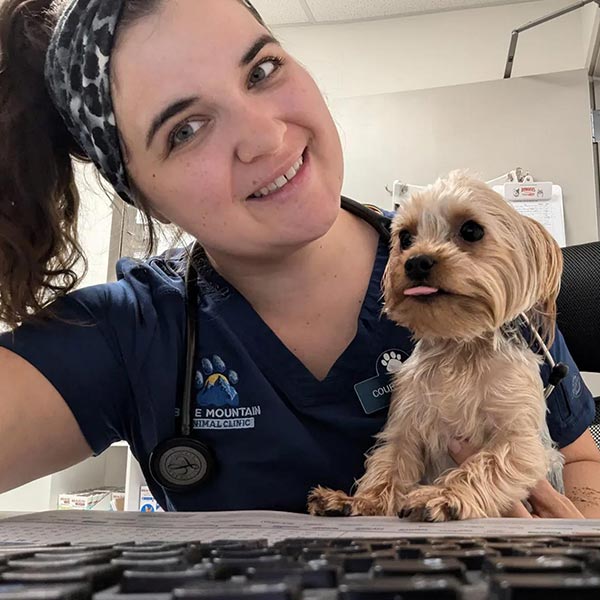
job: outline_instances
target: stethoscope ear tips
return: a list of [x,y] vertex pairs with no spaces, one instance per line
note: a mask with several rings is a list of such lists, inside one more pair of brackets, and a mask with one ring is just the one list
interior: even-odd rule
[[555,387],[565,378],[567,377],[569,371],[569,367],[565,363],[559,362],[554,365],[551,370],[549,380],[549,384]]

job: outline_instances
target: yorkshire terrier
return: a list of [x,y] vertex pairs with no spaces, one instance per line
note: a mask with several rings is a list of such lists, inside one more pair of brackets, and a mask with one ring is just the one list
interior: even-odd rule
[[[562,456],[551,441],[546,422],[546,404],[539,369],[542,360],[520,333],[519,316],[523,314],[551,345],[553,338],[562,268],[562,253],[556,242],[539,223],[522,215],[484,183],[458,171],[413,195],[401,205],[393,222],[389,262],[383,278],[384,313],[397,324],[409,328],[417,342],[414,351],[395,375],[388,419],[366,461],[364,475],[355,483],[353,496],[319,486],[309,493],[308,510],[313,515],[398,515],[420,521],[444,521],[503,516],[516,502],[523,501],[540,478],[562,481]],[[478,451],[459,467],[449,456],[447,448],[452,438],[468,441]]]

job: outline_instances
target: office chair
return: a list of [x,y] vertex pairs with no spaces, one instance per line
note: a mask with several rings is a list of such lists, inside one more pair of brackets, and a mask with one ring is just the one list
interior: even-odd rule
[[[561,291],[558,300],[558,313],[557,322],[575,362],[581,371],[600,373],[600,241],[563,248],[564,266]],[[592,434],[600,449],[600,398],[596,398],[596,413],[594,423],[591,428]]]

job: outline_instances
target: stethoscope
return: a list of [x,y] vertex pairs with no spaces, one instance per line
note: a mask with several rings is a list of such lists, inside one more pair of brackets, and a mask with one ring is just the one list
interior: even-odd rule
[[[179,434],[158,444],[151,453],[149,460],[150,474],[159,485],[172,492],[186,492],[194,489],[207,482],[216,470],[216,460],[213,450],[206,444],[192,437],[192,391],[195,374],[198,298],[198,274],[195,264],[198,258],[204,254],[200,244],[194,243],[187,265],[185,280],[186,296],[186,363],[181,412],[181,424]],[[385,242],[389,242],[391,238],[390,227],[391,219],[375,207],[366,206],[348,198],[341,197],[341,207],[366,222],[374,228]],[[568,374],[568,366],[563,363],[556,363],[539,333],[531,324],[525,315],[520,315],[521,322],[528,326],[551,370],[549,382],[544,391],[546,400],[557,385]]]

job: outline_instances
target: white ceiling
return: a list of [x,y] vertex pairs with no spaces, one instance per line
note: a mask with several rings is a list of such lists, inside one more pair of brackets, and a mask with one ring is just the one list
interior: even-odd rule
[[309,24],[358,21],[464,9],[471,8],[476,8],[535,1],[533,0],[252,0],[254,5],[269,25],[274,26],[297,24]]

